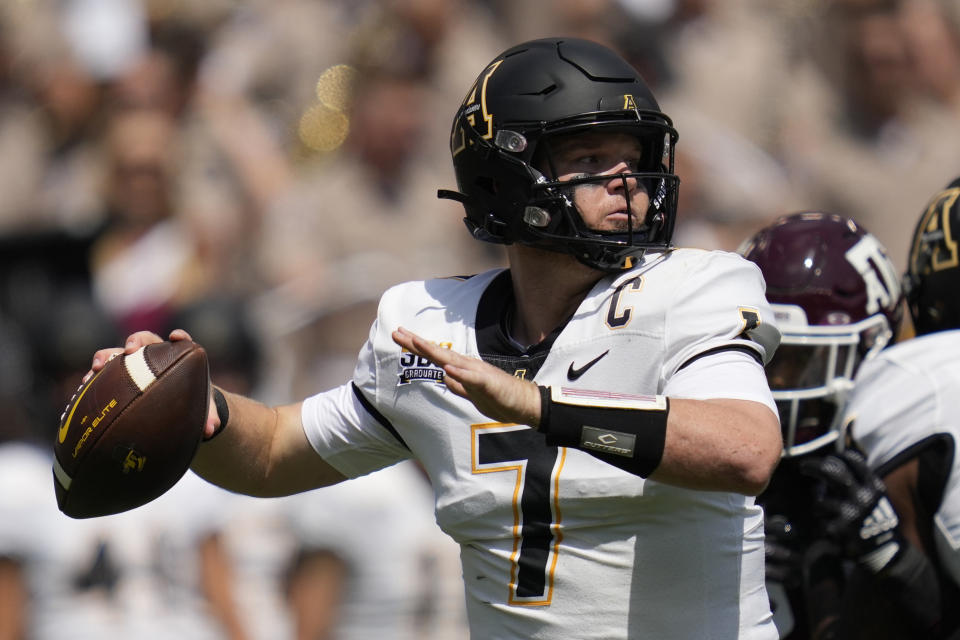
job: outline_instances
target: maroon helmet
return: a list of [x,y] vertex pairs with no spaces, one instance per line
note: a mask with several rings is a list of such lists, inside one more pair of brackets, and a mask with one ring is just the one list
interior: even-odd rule
[[766,282],[766,293],[783,336],[780,347],[765,370],[780,413],[785,456],[801,455],[838,440],[843,407],[860,363],[873,356],[891,341],[900,323],[901,307],[900,279],[883,246],[862,227],[849,218],[822,212],[804,212],[782,217],[753,236],[741,246],[740,253],[760,267]]

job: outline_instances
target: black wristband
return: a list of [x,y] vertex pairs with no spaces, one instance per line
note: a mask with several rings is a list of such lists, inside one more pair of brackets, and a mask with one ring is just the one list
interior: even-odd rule
[[549,425],[550,417],[551,395],[550,387],[538,385],[538,389],[540,393],[541,401],[541,408],[540,419],[538,427],[539,431],[546,433],[546,425]]
[[225,397],[220,389],[214,387],[212,393],[214,402],[220,422],[213,434],[203,440],[209,441],[219,435],[225,429],[229,419],[229,408]]
[[664,451],[669,402],[665,396],[645,396],[541,387],[541,416],[539,430],[545,434],[547,445],[577,448],[621,469],[644,478],[650,475],[659,465]]

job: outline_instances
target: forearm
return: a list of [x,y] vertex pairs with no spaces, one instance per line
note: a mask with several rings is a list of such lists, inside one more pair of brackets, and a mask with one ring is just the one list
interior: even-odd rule
[[671,399],[663,454],[660,464],[650,477],[655,480],[692,489],[729,491],[757,496],[766,486],[780,457],[782,442],[777,419],[767,407],[759,403],[740,400],[708,400]]
[[223,393],[230,411],[223,431],[207,442],[201,443],[191,467],[195,472],[214,484],[235,492],[262,497],[287,495],[339,482],[343,477],[319,457],[310,446],[303,431],[300,414],[300,403],[272,408],[238,394]]
[[640,476],[691,489],[727,491],[756,495],[764,489],[779,458],[782,445],[777,418],[764,404],[740,400],[691,400],[603,394],[599,392],[560,392],[541,387],[538,406],[525,402],[516,404],[527,408],[515,414],[517,421],[534,426],[546,434],[548,444],[578,448],[613,465]]
[[755,496],[764,489],[780,457],[782,444],[778,418],[770,408],[760,402],[727,399],[687,400],[601,391],[546,387],[510,375],[485,362],[439,347],[400,327],[393,334],[394,342],[444,368],[444,383],[452,392],[471,401],[478,410],[496,421],[528,425],[544,433],[548,444],[580,449],[630,473],[687,488],[736,492]]

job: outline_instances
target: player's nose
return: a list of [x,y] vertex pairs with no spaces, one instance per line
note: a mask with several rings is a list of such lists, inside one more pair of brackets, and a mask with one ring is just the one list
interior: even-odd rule
[[632,193],[638,188],[639,182],[635,176],[629,175],[634,171],[626,160],[620,162],[606,173],[609,177],[607,183],[607,187],[611,192],[620,191],[627,193]]

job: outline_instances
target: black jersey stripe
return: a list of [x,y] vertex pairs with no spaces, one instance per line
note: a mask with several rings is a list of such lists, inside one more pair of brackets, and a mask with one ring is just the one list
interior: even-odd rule
[[677,370],[681,370],[696,361],[704,357],[727,351],[740,351],[746,353],[752,357],[763,367],[763,361],[761,355],[755,348],[745,344],[743,345],[726,345],[713,348],[697,354],[686,361]]
[[[917,494],[920,502],[929,514],[937,513],[942,505],[943,497],[953,464],[956,447],[953,437],[948,433],[936,433],[922,439],[903,450],[875,469],[877,475],[881,478],[916,458],[918,462]],[[855,421],[850,427],[856,441]]]
[[364,395],[355,383],[351,383],[352,389],[356,397],[367,412],[390,433],[391,433],[402,446],[408,450],[410,449],[391,422],[376,409],[373,405]]

